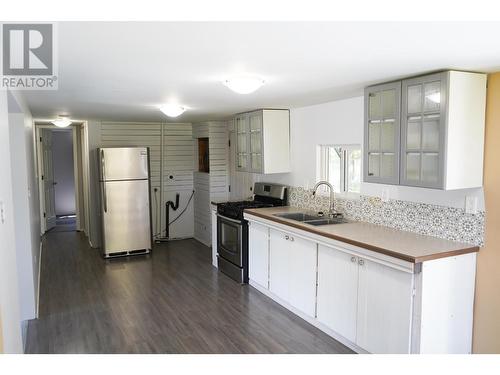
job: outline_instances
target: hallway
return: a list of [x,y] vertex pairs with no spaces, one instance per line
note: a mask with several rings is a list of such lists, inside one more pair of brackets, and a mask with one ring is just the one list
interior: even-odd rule
[[104,261],[97,250],[89,248],[83,234],[78,232],[50,232],[44,238],[42,259],[39,319],[30,321],[28,326],[27,353],[351,353],[349,349],[286,310],[279,305],[249,286],[241,286],[212,267],[210,250],[195,240],[176,241],[156,246],[152,255]]

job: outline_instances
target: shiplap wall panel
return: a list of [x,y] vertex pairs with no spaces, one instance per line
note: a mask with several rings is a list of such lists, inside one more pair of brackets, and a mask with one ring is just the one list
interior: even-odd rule
[[[228,130],[226,122],[207,122],[193,125],[193,138],[209,138],[209,173],[194,172],[194,178],[195,196],[194,219],[195,224],[194,231],[195,238],[204,243],[210,246],[211,242],[211,213],[210,209],[211,201],[223,201],[228,199],[228,183],[229,179],[228,162]],[[195,144],[195,160],[197,160],[197,144]]]
[[176,193],[180,193],[180,203],[177,211],[170,210],[170,223],[187,207],[187,209],[181,217],[171,224],[170,229],[170,238],[177,238],[192,237],[194,233],[194,196],[190,203],[189,199],[192,194],[194,187],[193,182],[194,160],[194,142],[192,134],[192,125],[189,123],[165,123],[163,126],[163,149],[162,165],[163,175],[162,200],[160,217],[162,232],[166,227],[166,202],[169,201],[175,202]]

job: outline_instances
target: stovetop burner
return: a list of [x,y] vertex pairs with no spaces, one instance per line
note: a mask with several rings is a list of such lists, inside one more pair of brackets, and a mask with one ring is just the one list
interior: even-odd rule
[[273,207],[275,204],[251,200],[246,201],[242,201],[230,202],[221,203],[217,205],[217,212],[221,215],[231,218],[236,219],[243,220],[243,213],[244,209],[255,208]]

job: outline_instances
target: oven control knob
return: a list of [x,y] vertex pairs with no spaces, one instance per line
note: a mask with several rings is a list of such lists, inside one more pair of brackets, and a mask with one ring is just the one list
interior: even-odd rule
[[285,240],[289,240],[291,238],[287,235],[285,235]]

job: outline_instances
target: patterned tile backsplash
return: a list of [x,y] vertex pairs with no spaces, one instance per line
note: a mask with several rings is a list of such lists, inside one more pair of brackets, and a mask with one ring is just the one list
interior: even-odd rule
[[[431,236],[482,246],[484,241],[484,224],[485,214],[482,210],[476,214],[468,214],[462,209],[414,202],[395,200],[383,201],[379,198],[360,195],[359,199],[354,199],[335,197],[335,210],[342,213],[347,219],[366,222]],[[327,212],[328,208],[329,196],[312,196],[312,190],[307,190],[301,187],[292,187],[289,191],[289,205],[301,208]]]

